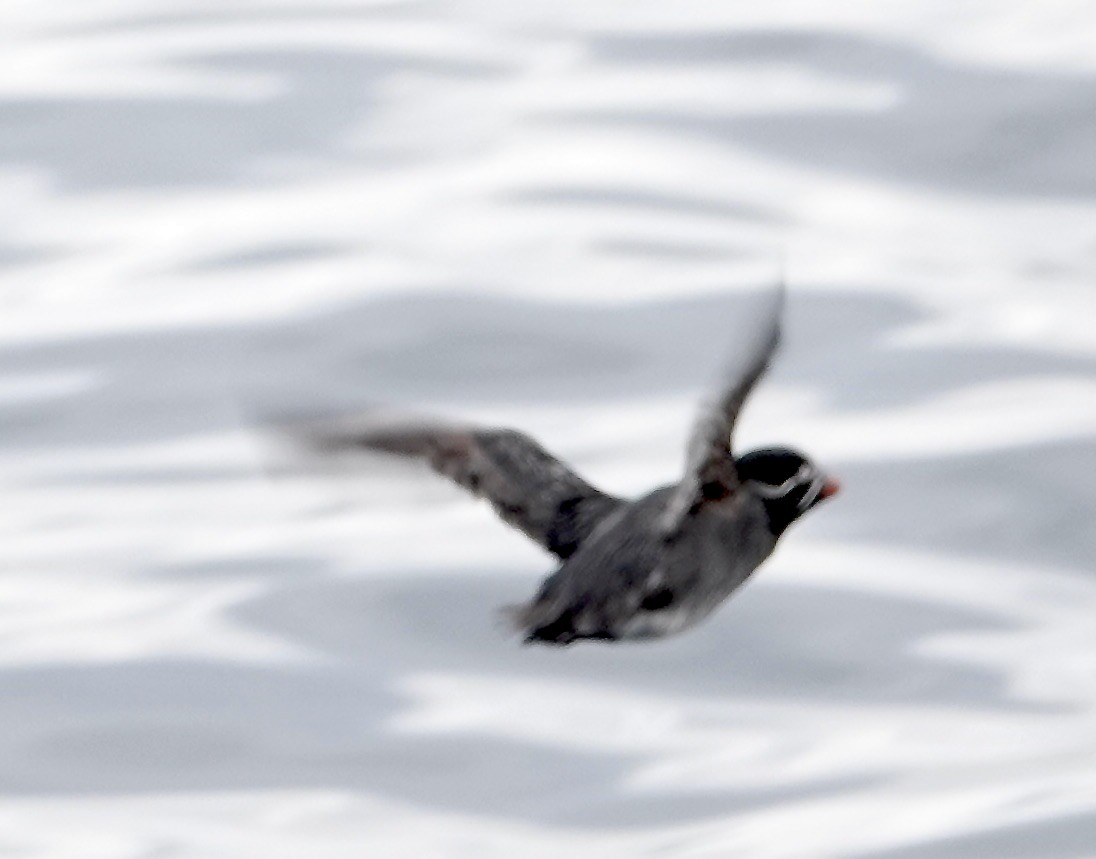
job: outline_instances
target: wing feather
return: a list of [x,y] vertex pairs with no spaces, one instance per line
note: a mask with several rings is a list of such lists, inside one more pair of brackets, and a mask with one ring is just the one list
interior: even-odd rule
[[738,416],[750,394],[769,366],[779,346],[785,289],[782,282],[778,287],[764,325],[751,349],[745,366],[721,391],[718,396],[703,403],[694,424],[687,447],[685,474],[669,501],[663,520],[663,530],[666,538],[674,538],[689,512],[706,503],[733,504],[739,480],[732,455],[733,435]]
[[425,460],[432,469],[477,496],[486,499],[502,519],[560,558],[568,558],[604,517],[621,503],[620,499],[607,495],[586,482],[529,436],[511,429],[492,429],[419,423],[405,423],[353,428],[312,428],[306,433],[314,448],[326,451],[362,449]]

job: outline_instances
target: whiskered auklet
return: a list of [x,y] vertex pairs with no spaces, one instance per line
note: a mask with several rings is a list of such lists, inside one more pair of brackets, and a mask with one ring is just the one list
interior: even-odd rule
[[836,493],[840,486],[795,450],[775,446],[734,456],[731,445],[736,420],[750,392],[767,369],[780,341],[783,291],[781,287],[743,371],[701,409],[688,444],[685,474],[677,484],[661,487],[634,501],[611,496],[590,485],[528,436],[515,430],[411,422],[350,428],[312,426],[305,431],[313,446],[324,450],[367,449],[426,460],[434,470],[491,503],[499,516],[559,558],[562,563],[527,604],[507,608],[507,613],[526,641],[564,645],[580,639],[628,640],[658,637],[678,632],[705,618],[748,578],[769,555],[788,526],[816,504]]

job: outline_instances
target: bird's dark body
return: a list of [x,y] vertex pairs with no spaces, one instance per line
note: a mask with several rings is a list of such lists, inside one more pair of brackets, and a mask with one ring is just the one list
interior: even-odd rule
[[558,558],[560,564],[529,603],[508,610],[516,628],[531,642],[566,644],[579,639],[626,640],[656,637],[678,632],[709,615],[765,561],[788,526],[814,505],[836,492],[837,483],[826,478],[803,455],[785,448],[770,448],[735,457],[730,446],[734,425],[747,396],[767,368],[779,340],[782,292],[746,367],[699,415],[688,446],[684,476],[678,483],[660,488],[632,502],[615,497],[592,486],[525,434],[512,430],[411,423],[312,428],[312,444],[326,450],[361,448],[426,460],[434,470],[491,503],[498,515]]
[[771,552],[777,540],[764,526],[766,515],[760,499],[743,496],[731,511],[708,509],[691,518],[681,533],[669,540],[660,528],[675,487],[665,486],[633,502],[619,502],[543,585],[534,599],[515,613],[530,640],[564,644],[580,638],[615,640],[653,637],[677,632],[702,619],[739,587]]

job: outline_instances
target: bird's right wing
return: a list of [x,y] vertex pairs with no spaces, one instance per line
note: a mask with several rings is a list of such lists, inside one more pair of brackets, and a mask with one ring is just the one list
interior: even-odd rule
[[780,283],[764,324],[761,328],[744,367],[725,387],[716,398],[703,404],[694,424],[687,448],[685,474],[668,503],[662,522],[664,536],[671,539],[677,534],[686,516],[700,505],[707,503],[732,503],[740,483],[732,454],[732,438],[738,417],[750,393],[768,368],[780,342],[785,287]]
[[490,502],[499,517],[562,559],[568,557],[605,517],[623,502],[617,498],[606,494],[591,486],[527,435],[514,430],[404,422],[353,428],[313,426],[304,429],[303,434],[314,450],[329,451],[364,449],[425,460],[435,471]]

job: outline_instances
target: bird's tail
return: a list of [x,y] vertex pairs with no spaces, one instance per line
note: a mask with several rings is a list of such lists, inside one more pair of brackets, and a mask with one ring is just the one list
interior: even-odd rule
[[568,645],[578,637],[574,629],[570,612],[559,613],[549,600],[534,599],[526,603],[506,605],[499,610],[500,615],[509,630],[523,637],[525,643],[542,643],[558,645]]

